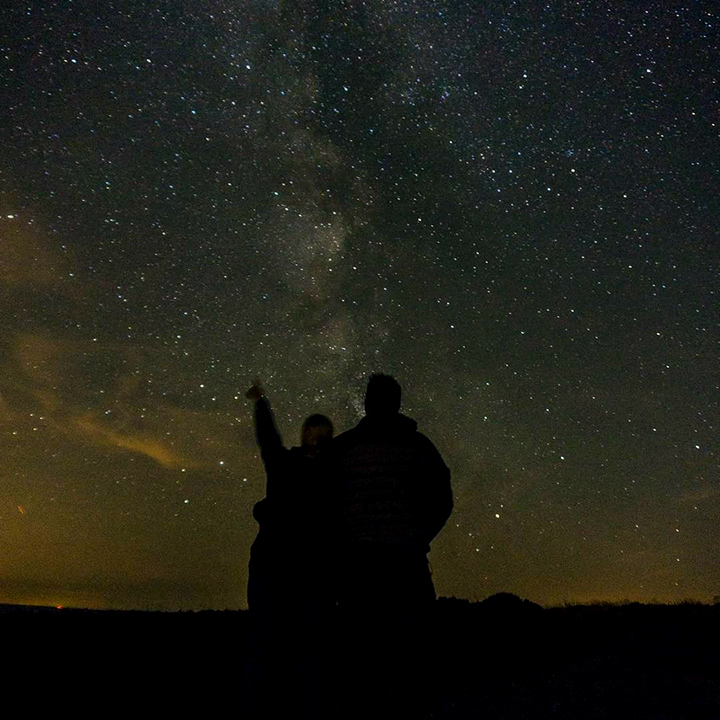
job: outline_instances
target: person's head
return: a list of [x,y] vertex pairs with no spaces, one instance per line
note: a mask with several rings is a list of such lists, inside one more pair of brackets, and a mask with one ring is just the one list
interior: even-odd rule
[[373,374],[368,381],[365,398],[365,409],[366,415],[377,416],[387,416],[399,412],[401,401],[401,388],[398,382],[391,376],[383,374]]
[[321,414],[313,414],[306,419],[303,424],[301,434],[301,443],[303,447],[317,449],[318,447],[331,440],[333,436],[333,425],[329,418]]

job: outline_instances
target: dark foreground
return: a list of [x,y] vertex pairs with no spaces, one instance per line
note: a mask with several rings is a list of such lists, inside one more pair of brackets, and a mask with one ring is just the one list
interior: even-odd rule
[[[443,598],[436,605],[435,626],[426,628],[433,687],[417,687],[419,697],[433,697],[426,714],[442,719],[529,720],[552,718],[575,720],[665,719],[720,720],[720,605],[671,605],[575,606],[547,609],[510,597],[493,596],[482,604]],[[249,624],[246,611],[164,613],[66,610],[0,606],[0,685],[4,708],[57,714],[64,711],[74,717],[159,713],[163,716],[240,717],[241,691]],[[341,654],[332,667],[342,674]],[[379,707],[373,717],[387,717]]]

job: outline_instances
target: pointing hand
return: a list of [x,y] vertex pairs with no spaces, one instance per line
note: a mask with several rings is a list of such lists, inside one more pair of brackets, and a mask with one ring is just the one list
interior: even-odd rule
[[262,398],[264,394],[260,379],[256,378],[253,385],[249,388],[245,395],[246,398],[254,402],[256,402]]

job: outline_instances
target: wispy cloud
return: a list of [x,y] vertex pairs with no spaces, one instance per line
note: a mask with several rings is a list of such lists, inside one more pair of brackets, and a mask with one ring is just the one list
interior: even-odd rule
[[[15,340],[13,357],[6,364],[6,372],[0,383],[0,393],[5,387],[9,391],[0,395],[0,421],[16,417],[19,412],[38,413],[47,425],[66,437],[69,443],[88,444],[114,451],[144,456],[169,469],[211,467],[234,456],[240,449],[231,416],[215,410],[182,407],[182,390],[177,393],[175,402],[159,402],[148,394],[148,378],[156,367],[166,368],[173,363],[164,350],[117,343],[97,343],[35,334],[20,334]],[[184,380],[180,374],[176,384],[181,388]]]
[[190,466],[195,467],[196,463],[176,452],[159,439],[149,436],[144,437],[136,435],[124,434],[104,426],[94,418],[90,413],[75,419],[74,423],[76,428],[92,442],[147,456],[167,468],[172,469]]

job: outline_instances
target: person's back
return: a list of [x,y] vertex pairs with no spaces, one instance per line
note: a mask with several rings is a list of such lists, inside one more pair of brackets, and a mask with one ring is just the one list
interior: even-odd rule
[[341,491],[340,515],[341,545],[348,574],[345,583],[351,585],[344,592],[344,602],[368,602],[368,594],[376,596],[381,591],[384,602],[394,599],[400,602],[415,602],[435,598],[426,558],[431,541],[443,526],[452,507],[449,473],[439,454],[430,441],[418,431],[416,422],[398,413],[387,416],[366,416],[357,427],[339,437],[334,448]]
[[348,649],[347,697],[365,697],[365,704],[354,705],[358,718],[372,711],[377,718],[379,705],[396,704],[404,713],[419,717],[428,704],[428,696],[412,689],[420,687],[430,665],[428,633],[435,593],[427,558],[430,544],[449,517],[453,504],[449,471],[432,442],[418,431],[416,422],[400,413],[400,386],[391,376],[373,375],[368,384],[365,402],[366,415],[357,426],[333,440],[333,460],[339,486],[339,587],[338,602]]
[[[430,543],[446,522],[453,505],[449,471],[432,442],[418,431],[416,422],[400,413],[400,388],[394,379],[383,375],[373,375],[369,383],[366,398],[366,415],[355,428],[339,436],[332,444],[341,496],[339,514],[341,546],[347,560],[343,565],[375,563],[375,567],[394,566],[399,573],[412,564],[419,582],[413,584],[427,598],[427,584],[433,592],[425,557],[430,549]],[[382,583],[386,599],[397,593],[403,593],[405,602],[412,600],[413,589],[399,582]],[[351,576],[348,581],[356,585]]]
[[339,437],[337,442],[338,468],[343,490],[343,513],[342,524],[345,543],[355,550],[371,550],[375,549],[428,553],[430,542],[445,522],[452,503],[449,487],[449,472],[431,442],[417,430],[417,423],[404,415],[397,413],[388,417],[364,417],[356,428]]

